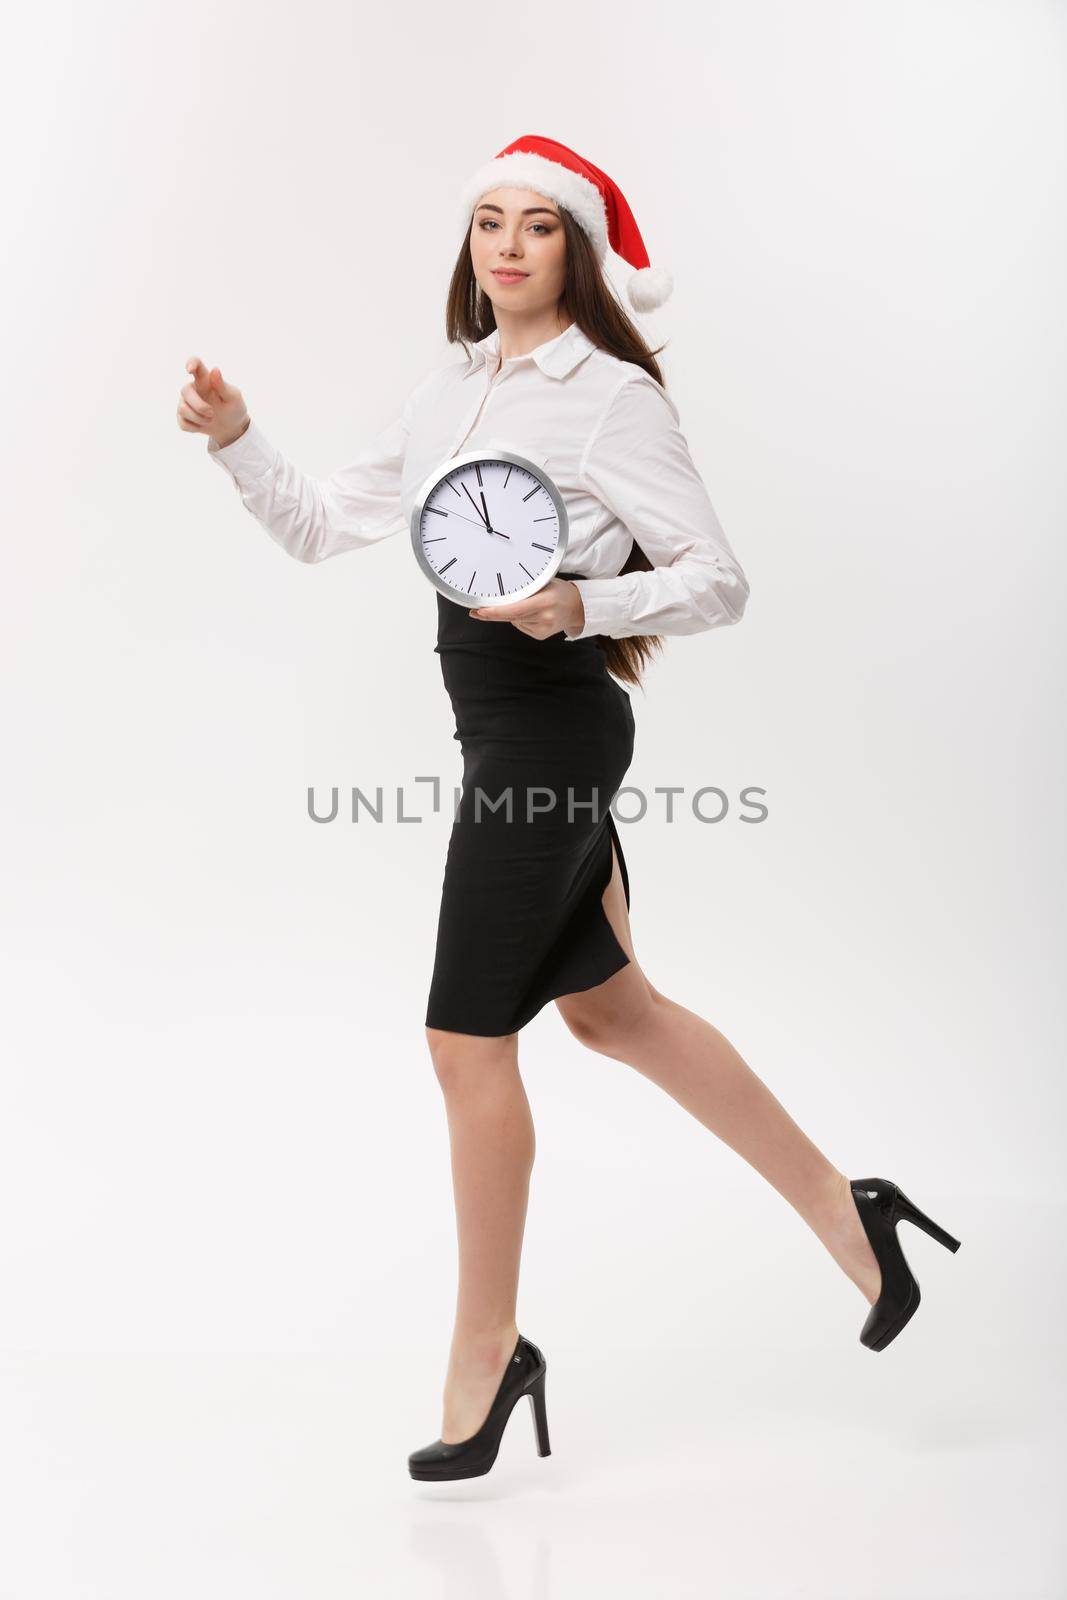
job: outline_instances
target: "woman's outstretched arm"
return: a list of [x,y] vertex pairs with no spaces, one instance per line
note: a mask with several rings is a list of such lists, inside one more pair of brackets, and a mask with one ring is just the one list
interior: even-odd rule
[[183,389],[178,421],[184,430],[206,434],[209,457],[228,474],[244,507],[288,554],[301,562],[312,563],[381,541],[406,528],[401,505],[401,480],[415,398],[421,385],[408,396],[396,418],[344,466],[322,480],[303,473],[285,457],[246,410],[239,390],[224,381],[217,367],[209,372],[195,357],[190,360],[191,383]]

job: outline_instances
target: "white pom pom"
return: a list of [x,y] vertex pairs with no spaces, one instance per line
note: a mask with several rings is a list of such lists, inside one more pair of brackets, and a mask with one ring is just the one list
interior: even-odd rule
[[658,267],[647,267],[636,270],[630,277],[627,283],[627,294],[633,308],[638,311],[649,311],[657,308],[666,302],[673,290],[673,277],[667,269]]

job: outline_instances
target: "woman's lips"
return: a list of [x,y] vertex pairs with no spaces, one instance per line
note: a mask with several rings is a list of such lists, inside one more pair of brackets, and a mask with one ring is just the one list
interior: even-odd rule
[[527,275],[526,273],[494,269],[493,274],[501,283],[513,283],[523,280]]

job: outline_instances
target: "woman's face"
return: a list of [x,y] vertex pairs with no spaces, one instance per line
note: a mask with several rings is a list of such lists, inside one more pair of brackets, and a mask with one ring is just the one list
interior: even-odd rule
[[473,212],[470,236],[472,266],[477,282],[496,310],[533,313],[555,308],[564,290],[566,245],[563,223],[555,202],[528,189],[501,187],[485,194]]

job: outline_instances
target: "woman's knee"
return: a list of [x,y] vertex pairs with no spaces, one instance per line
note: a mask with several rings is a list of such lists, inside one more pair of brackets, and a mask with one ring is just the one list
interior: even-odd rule
[[462,1092],[471,1087],[477,1088],[485,1082],[486,1075],[517,1062],[517,1034],[486,1036],[459,1033],[427,1026],[425,1032],[435,1073],[444,1092]]
[[622,1060],[636,1038],[656,1023],[659,996],[640,972],[630,975],[627,968],[627,982],[616,983],[619,974],[592,989],[561,997],[555,1003],[571,1034],[589,1049]]

